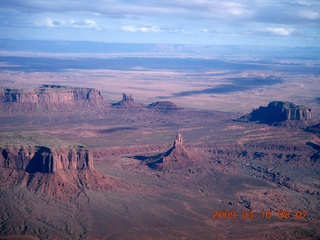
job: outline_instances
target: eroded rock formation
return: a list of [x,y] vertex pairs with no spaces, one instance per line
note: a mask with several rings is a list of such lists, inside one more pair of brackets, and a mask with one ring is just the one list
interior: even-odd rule
[[16,113],[35,112],[39,113],[56,112],[67,112],[67,113],[84,110],[88,111],[92,110],[97,111],[105,111],[110,106],[103,98],[101,92],[91,88],[75,88],[56,85],[43,85],[42,87],[35,89],[0,89],[0,107],[3,112],[10,113]]
[[167,169],[178,168],[185,167],[189,166],[193,164],[193,160],[188,151],[183,144],[183,140],[182,135],[178,133],[175,141],[174,142],[173,147],[167,151],[163,158],[163,163],[162,168]]
[[161,153],[155,156],[146,157],[142,156],[137,156],[134,158],[141,160],[149,167],[157,170],[164,171],[178,169],[182,169],[187,167],[191,167],[194,163],[192,156],[183,144],[183,140],[182,135],[178,133],[175,141],[174,142],[172,147],[167,151],[163,153]]
[[160,102],[154,102],[148,105],[148,109],[149,108],[162,111],[167,110],[177,110],[182,109],[177,106],[177,105],[172,102],[168,101],[164,101]]
[[60,147],[51,149],[47,147],[41,146],[8,146],[6,147],[0,147],[0,159],[1,167],[18,170],[24,170],[29,173],[41,172],[42,173],[55,173],[60,171],[69,170],[78,170],[93,169],[93,160],[89,150],[84,147],[80,146],[70,147]]
[[111,189],[115,181],[109,177],[93,169],[93,159],[88,149],[83,146],[63,147],[57,147],[51,148],[43,146],[24,146],[14,145],[12,146],[0,147],[0,187],[11,187],[19,184],[32,193],[49,196],[62,197],[68,195],[76,195],[85,189],[102,190]]
[[260,106],[258,109],[254,109],[247,117],[249,121],[255,121],[272,125],[273,124],[277,124],[282,122],[293,123],[293,124],[298,123],[304,123],[312,120],[312,114],[311,109],[302,105],[295,105],[290,102],[274,101],[269,103],[267,107]]
[[121,101],[117,103],[112,104],[112,107],[116,108],[125,109],[139,108],[143,107],[143,105],[139,103],[135,102],[132,96],[133,95],[128,95],[124,93],[123,92],[123,97]]

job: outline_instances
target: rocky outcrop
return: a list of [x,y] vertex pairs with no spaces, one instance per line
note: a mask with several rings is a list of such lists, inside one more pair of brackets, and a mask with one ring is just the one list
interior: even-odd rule
[[242,118],[242,119],[246,118],[250,121],[255,121],[272,125],[276,125],[282,122],[287,122],[290,126],[290,120],[292,124],[299,123],[297,122],[303,123],[312,121],[312,113],[310,108],[300,105],[295,105],[290,102],[274,101],[269,103],[267,107],[262,106],[257,109],[255,109],[247,116]]
[[173,147],[167,151],[163,158],[163,160],[161,168],[164,169],[172,169],[176,168],[187,167],[193,164],[193,160],[188,151],[183,144],[183,140],[182,135],[178,133],[175,141],[174,142]]
[[8,146],[4,147],[0,147],[0,160],[1,166],[8,169],[23,170],[29,173],[41,172],[42,173],[54,173],[63,171],[68,170],[78,170],[93,169],[93,160],[89,150],[82,146],[66,147],[49,148],[44,146]]
[[137,160],[142,160],[144,164],[145,164],[152,169],[163,171],[165,171],[177,169],[182,169],[187,167],[191,167],[194,163],[193,159],[188,151],[183,144],[183,140],[182,135],[178,132],[176,139],[173,144],[173,145],[170,149],[163,153],[158,154],[158,155],[146,157],[144,156],[135,156],[134,158],[139,159]]
[[177,106],[177,105],[172,102],[168,101],[164,101],[160,102],[154,102],[148,105],[148,109],[149,108],[161,111],[166,111],[177,110],[182,109]]
[[320,135],[320,123],[312,126],[307,127],[305,130],[305,131],[318,135]]
[[0,147],[0,186],[5,188],[14,186],[18,184],[33,193],[48,196],[60,197],[69,196],[75,196],[86,189],[99,190],[107,190],[112,188],[117,182],[111,178],[93,169],[93,159],[91,154],[88,149],[83,146],[61,147],[31,146],[12,145],[10,146]]
[[10,113],[22,113],[35,112],[39,113],[58,112],[72,113],[78,111],[104,111],[110,106],[103,98],[101,92],[91,88],[75,88],[56,85],[43,85],[42,87],[35,89],[0,89],[0,108],[3,112]]
[[135,102],[132,96],[133,95],[128,95],[124,93],[123,92],[123,97],[121,101],[117,103],[112,104],[112,107],[120,109],[134,109],[143,107],[143,105],[139,103]]

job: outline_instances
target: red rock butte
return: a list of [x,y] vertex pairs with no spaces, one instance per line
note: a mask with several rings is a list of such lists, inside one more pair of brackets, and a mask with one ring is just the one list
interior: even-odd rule
[[101,92],[92,88],[84,88],[68,87],[57,85],[44,85],[39,88],[29,89],[0,89],[0,108],[3,112],[10,113],[24,113],[35,112],[39,113],[58,112],[64,112],[69,113],[83,111],[99,111],[104,112],[111,106],[103,98]]

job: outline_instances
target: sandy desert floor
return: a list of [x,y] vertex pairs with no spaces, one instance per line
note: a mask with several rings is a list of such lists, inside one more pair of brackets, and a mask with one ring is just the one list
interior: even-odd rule
[[[136,102],[147,104],[156,101],[172,101],[184,109],[164,111],[145,109],[109,109],[104,115],[90,116],[83,115],[61,116],[57,114],[49,114],[41,117],[27,114],[17,116],[1,115],[0,132],[18,132],[26,136],[37,135],[88,146],[94,158],[94,168],[110,180],[108,189],[100,190],[79,188],[77,194],[47,195],[25,187],[28,176],[14,171],[9,172],[1,169],[0,239],[70,239],[289,239],[320,239],[320,214],[319,149],[320,141],[318,135],[295,128],[278,127],[246,122],[235,121],[239,116],[273,100],[286,100],[313,108],[314,120],[318,121],[320,116],[319,101],[319,88],[315,87],[320,77],[312,74],[294,74],[272,71],[221,71],[203,72],[135,69],[123,70],[69,70],[61,72],[30,72],[3,70],[0,74],[3,87],[37,87],[43,84],[57,84],[84,87],[93,87],[102,91],[106,101],[113,103],[119,101],[123,92],[133,95]],[[184,140],[183,145],[193,163],[185,167],[182,156],[178,156],[177,164],[166,165],[162,170],[151,168],[147,163],[172,147],[177,133],[182,133]],[[280,81],[272,85],[264,84],[239,91],[226,90],[234,78],[249,79],[244,85],[256,84],[252,79],[258,79]],[[4,184],[11,177],[22,180],[10,187]],[[60,178],[66,179],[74,174],[70,172]],[[39,179],[46,178],[40,173],[36,174]],[[48,183],[49,188],[61,187]]]
[[[112,178],[114,183],[109,190],[100,191],[87,189],[80,189],[77,195],[48,196],[31,192],[17,184],[9,190],[1,190],[2,234],[24,234],[35,235],[41,238],[47,237],[85,239],[224,239],[256,239],[293,238],[316,239],[319,235],[319,163],[310,159],[317,151],[306,143],[319,144],[318,136],[298,129],[281,128],[259,124],[235,122],[236,114],[220,112],[207,112],[191,110],[181,110],[169,113],[152,113],[148,110],[136,112],[114,110],[102,119],[82,121],[81,123],[66,122],[63,126],[56,121],[22,123],[9,123],[18,130],[30,133],[31,127],[49,137],[81,143],[91,148],[94,159],[94,169]],[[142,159],[154,156],[168,150],[171,146],[177,132],[181,132],[185,140],[184,145],[195,162],[189,166],[170,167],[164,171],[154,170],[147,166]],[[215,211],[235,211],[238,216],[234,219],[213,219]],[[289,219],[278,219],[278,212],[282,210],[290,211]],[[262,217],[262,210],[271,212],[273,218],[267,219]],[[306,210],[307,216],[300,220],[295,216]],[[2,130],[9,128],[4,125]]]
[[[317,85],[319,81],[319,74],[316,69],[317,61],[310,61],[302,62],[302,66],[311,68],[310,72],[301,70],[295,71],[294,66],[287,67],[281,60],[268,63],[254,63],[253,67],[268,68],[260,70],[246,68],[242,70],[218,69],[214,67],[202,71],[190,69],[175,69],[174,65],[171,69],[149,69],[137,66],[129,69],[113,69],[106,65],[104,69],[99,66],[87,70],[85,65],[80,69],[71,69],[67,68],[50,71],[43,70],[39,71],[20,71],[18,65],[16,70],[9,69],[0,71],[2,87],[27,87],[38,87],[44,84],[59,84],[68,86],[87,87],[92,87],[102,91],[107,101],[112,103],[120,101],[122,92],[132,95],[136,101],[146,104],[158,101],[172,101],[181,107],[199,109],[244,113],[250,112],[254,108],[265,105],[274,100],[289,101],[307,106],[313,109],[315,118],[320,119],[319,97]],[[239,59],[236,63],[244,64]],[[48,67],[44,62],[44,67]]]

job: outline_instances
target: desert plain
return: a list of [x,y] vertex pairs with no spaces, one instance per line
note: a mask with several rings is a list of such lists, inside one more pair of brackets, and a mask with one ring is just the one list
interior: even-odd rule
[[[216,59],[184,57],[99,55],[95,56],[47,54],[41,55],[2,52],[0,78],[2,88],[0,126],[1,146],[0,239],[284,239],[320,239],[320,206],[319,153],[320,149],[319,128],[320,111],[319,88],[319,61],[312,59],[281,59],[271,60],[231,58]],[[273,101],[283,101],[306,106],[311,109],[312,119],[290,119],[281,123],[268,124],[241,117]],[[17,164],[19,156],[27,156],[28,150],[32,159],[26,160],[26,164],[32,163],[34,168]],[[66,167],[67,161],[72,162],[71,149],[78,157],[76,167]],[[46,166],[47,156],[54,156]]]

